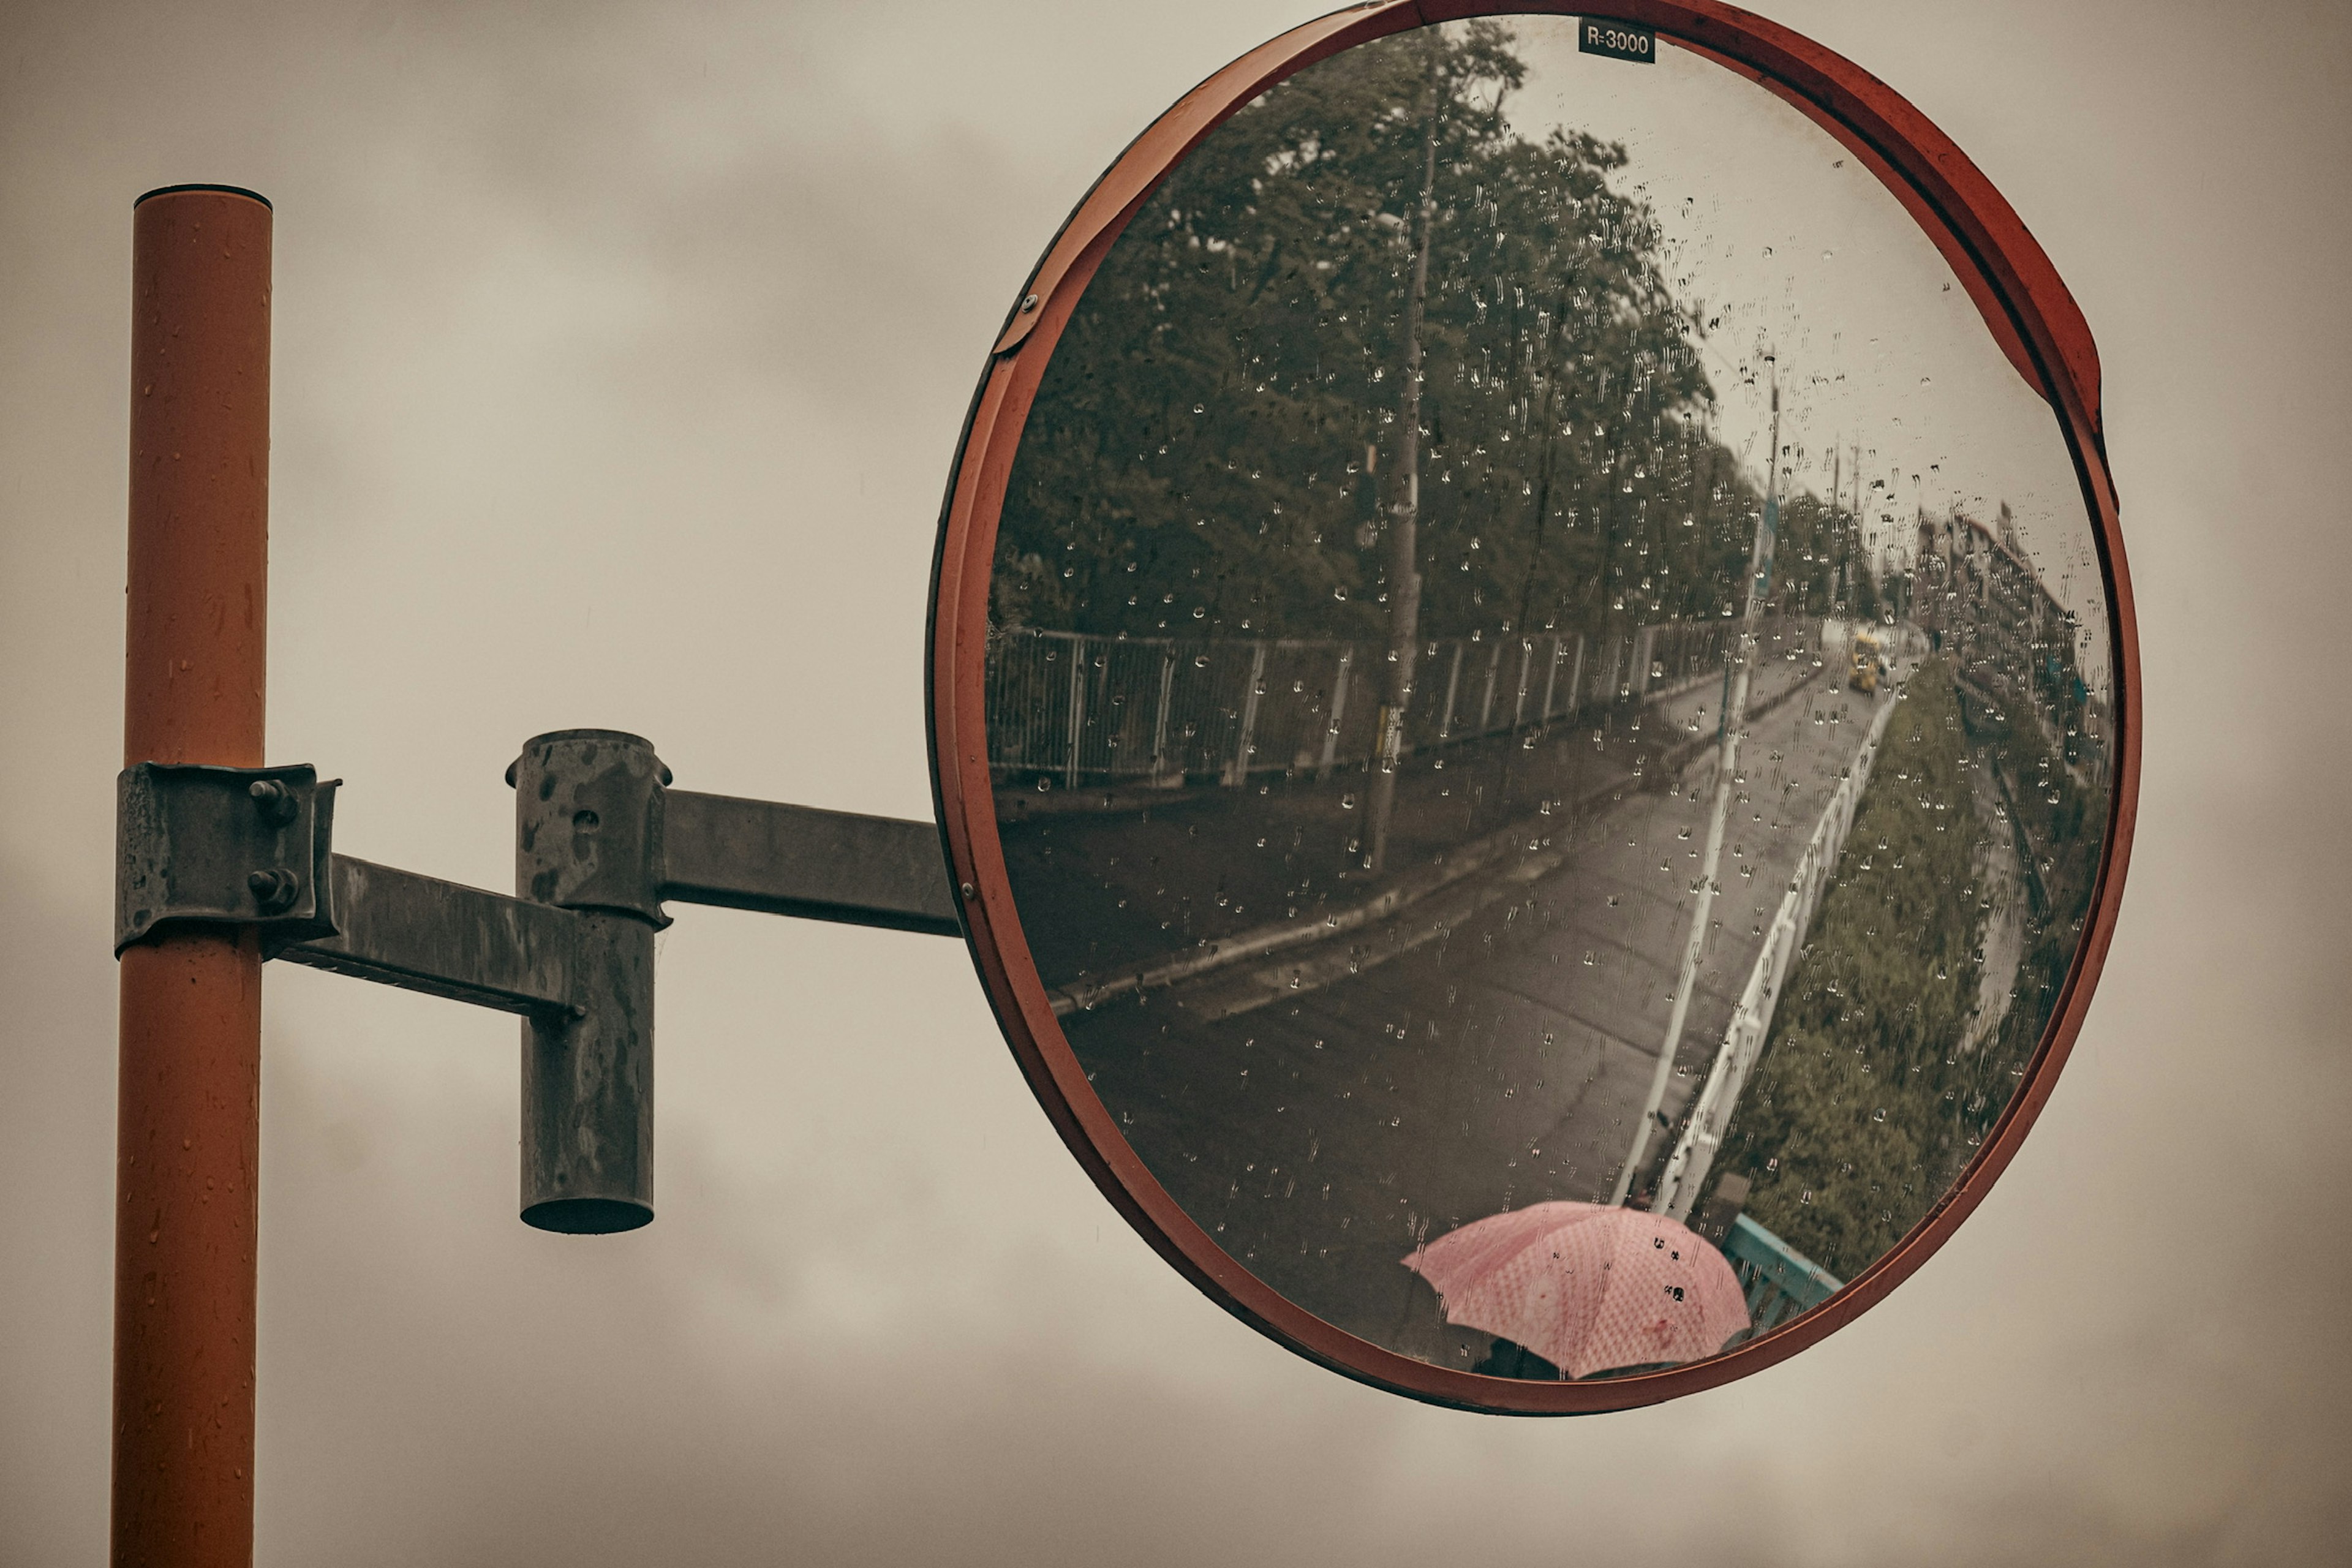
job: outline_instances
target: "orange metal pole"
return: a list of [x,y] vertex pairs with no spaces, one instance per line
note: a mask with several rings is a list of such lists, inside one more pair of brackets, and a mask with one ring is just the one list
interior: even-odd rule
[[[234,933],[169,933],[125,950],[121,960],[111,1561],[148,1568],[247,1568],[252,1552],[261,958],[253,930]],[[143,195],[135,205],[124,761],[258,766],[263,764],[272,211],[262,197],[224,187],[174,187]]]

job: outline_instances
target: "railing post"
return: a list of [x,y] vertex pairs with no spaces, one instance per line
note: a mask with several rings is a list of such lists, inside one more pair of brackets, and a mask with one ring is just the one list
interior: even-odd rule
[[1442,744],[1451,737],[1454,716],[1455,711],[1460,671],[1465,645],[1458,640],[1454,647],[1450,667],[1443,717],[1439,727],[1438,741]]
[[1491,731],[1494,702],[1502,651],[1502,645],[1499,638],[1494,646],[1484,684],[1478,733],[1484,735]]
[[1170,711],[1176,656],[1173,640],[1162,647],[1158,691],[1158,701],[1154,730],[1151,781],[1156,786],[1164,784],[1167,772],[1167,742]]
[[1255,639],[1252,644],[1252,658],[1239,718],[1238,737],[1229,781],[1230,786],[1238,787],[1245,783],[1255,740],[1255,733],[1266,659],[1266,645],[1265,639]]
[[1069,678],[1068,706],[1068,730],[1065,787],[1076,788],[1081,766],[1081,748],[1085,706],[1086,651],[1087,639],[1084,635],[1073,633],[1068,643],[1072,658]]
[[1334,679],[1333,691],[1318,773],[1318,779],[1328,778],[1333,767],[1346,710],[1348,692],[1351,673],[1353,644],[1342,644]]
[[[151,1568],[247,1568],[252,1553],[261,955],[255,929],[168,931],[124,949],[119,965],[120,1029],[110,1552],[114,1563]],[[272,213],[262,197],[217,186],[152,191],[134,204],[124,752],[126,766],[149,762],[257,767],[263,763]]]

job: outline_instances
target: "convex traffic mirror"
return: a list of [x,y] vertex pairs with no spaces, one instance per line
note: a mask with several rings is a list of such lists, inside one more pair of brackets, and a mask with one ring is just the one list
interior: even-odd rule
[[2071,300],[2005,203],[1915,110],[1833,55],[1739,12],[1655,5],[1621,20],[1390,5],[1340,14],[1276,40],[1202,85],[1139,139],[1086,200],[1021,294],[981,389],[948,505],[933,628],[934,767],[976,957],[1010,1040],[1055,1121],[1125,1215],[1212,1296],[1294,1348],[1369,1382],[1474,1408],[1571,1412],[1651,1402],[1769,1364],[1880,1297],[1949,1234],[2022,1137],[2078,1026],[2118,895],[2135,778],[2136,653],[2097,422],[2096,359]]

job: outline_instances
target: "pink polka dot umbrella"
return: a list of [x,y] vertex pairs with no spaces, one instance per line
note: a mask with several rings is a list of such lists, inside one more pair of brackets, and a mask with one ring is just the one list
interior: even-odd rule
[[1575,1378],[1611,1369],[1694,1361],[1717,1352],[1728,1339],[1750,1326],[1744,1296],[1729,1264],[1717,1250],[1677,1221],[1637,1209],[1556,1200],[1465,1224],[1402,1259],[1440,1292],[1448,1322],[1502,1336],[1540,1355]]

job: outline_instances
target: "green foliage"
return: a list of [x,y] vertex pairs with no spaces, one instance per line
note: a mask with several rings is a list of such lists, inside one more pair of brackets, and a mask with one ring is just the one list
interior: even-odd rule
[[1772,585],[1772,601],[1776,614],[1850,616],[1875,623],[1889,605],[1874,577],[1863,565],[1852,516],[1813,494],[1798,493],[1781,504]]
[[2026,859],[2029,904],[2023,953],[2011,1005],[1986,1053],[1988,1070],[1979,1094],[1996,1114],[2035,1049],[2069,973],[2089,909],[2106,826],[2107,800],[2067,760],[2080,751],[2074,727],[2080,721],[2083,702],[2070,666],[2053,660],[2034,672],[2032,710],[2020,715],[1986,700],[1964,700],[1964,722],[1972,741],[1997,771],[1998,816],[2013,825],[2021,857]]
[[1839,861],[1835,881],[1816,910],[1809,943],[1790,971],[1769,1035],[1727,1137],[1725,1169],[1747,1173],[1753,1184],[1746,1212],[1832,1273],[1849,1276],[1885,1252],[1925,1212],[1948,1182],[1953,1151],[1979,1134],[2000,1107],[1982,1104],[1983,1054],[1959,1052],[1979,988],[1979,912],[1973,885],[1980,833],[1959,706],[1948,665],[1931,658],[1910,675]]
[[[1397,460],[1406,311],[1430,140],[1435,146],[1422,385],[1418,527],[1423,632],[1433,637],[1521,626],[1583,629],[1737,611],[1759,498],[1706,430],[1714,393],[1699,363],[1700,310],[1675,300],[1662,269],[1654,214],[1609,181],[1627,164],[1623,148],[1556,130],[1538,142],[1512,132],[1502,109],[1524,72],[1505,28],[1485,22],[1403,35],[1334,57],[1267,92],[1208,138],[1138,211],[1073,314],[1030,415],[1002,518],[993,606],[998,621],[1099,633],[1378,637],[1388,631],[1385,528],[1402,497]],[[1853,520],[1802,499],[1783,516],[1788,610],[1831,611],[1833,566],[1854,556]]]

